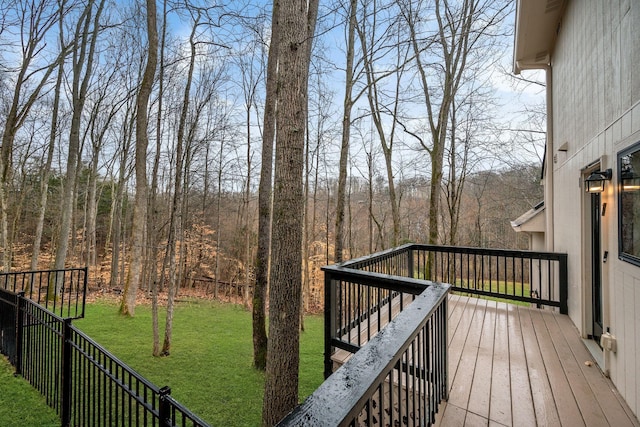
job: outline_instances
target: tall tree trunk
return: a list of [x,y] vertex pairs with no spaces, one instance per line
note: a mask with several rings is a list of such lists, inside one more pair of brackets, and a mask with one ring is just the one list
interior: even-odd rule
[[[181,253],[184,251],[183,226],[183,181],[185,133],[190,95],[196,57],[196,45],[195,38],[200,16],[199,12],[193,23],[193,27],[190,36],[190,60],[186,83],[183,95],[182,108],[179,120],[177,135],[175,159],[176,163],[174,193],[171,208],[168,245],[169,269],[169,278],[167,308],[164,339],[161,351],[161,356],[168,356],[171,350],[172,332],[174,308],[174,301],[180,278],[180,266],[176,257],[182,259]],[[180,249],[180,254],[176,251]]]
[[126,110],[125,117],[122,127],[122,138],[119,156],[120,156],[118,178],[114,194],[111,214],[113,227],[112,238],[112,250],[110,286],[111,289],[121,285],[124,275],[120,273],[121,268],[120,261],[122,253],[121,242],[123,234],[123,226],[125,189],[127,178],[127,161],[129,156],[129,152],[133,139],[133,135],[135,115],[133,106],[129,106]]
[[345,202],[345,197],[347,174],[347,166],[349,154],[349,144],[351,125],[351,115],[353,104],[352,93],[354,82],[354,63],[355,41],[357,0],[350,0],[349,11],[349,18],[347,38],[348,41],[347,46],[345,91],[343,103],[342,136],[339,163],[339,169],[336,205],[335,235],[334,252],[334,260],[337,264],[343,261],[344,232]]
[[[9,272],[11,268],[12,256],[12,245],[9,232],[9,197],[11,184],[13,149],[15,139],[27,116],[47,83],[51,74],[64,60],[68,51],[66,46],[60,46],[60,51],[56,58],[37,73],[33,72],[30,68],[37,56],[44,48],[49,31],[56,23],[60,24],[68,10],[65,0],[60,2],[58,19],[46,19],[46,14],[52,5],[48,1],[35,2],[26,14],[20,11],[20,29],[26,32],[21,34],[23,46],[21,60],[15,80],[15,85],[4,120],[4,127],[0,149],[0,245],[3,249],[2,267],[4,272]],[[26,93],[26,88],[30,88],[30,93]]]
[[[422,42],[424,35],[418,32],[426,16],[419,16],[419,8],[413,8],[411,1],[401,4],[401,12],[406,22],[421,89],[428,123],[428,133],[423,137],[418,136],[418,132],[407,132],[415,137],[429,155],[431,162],[431,170],[428,244],[439,244],[439,221],[444,163],[445,144],[450,136],[448,129],[452,105],[468,72],[471,51],[476,48],[480,41],[495,36],[508,8],[508,2],[496,4],[474,0],[463,0],[454,4],[444,0],[435,0],[433,12],[437,31],[428,47]],[[434,55],[439,57],[439,71],[434,75],[431,63]],[[476,62],[473,67],[482,68],[486,63]],[[425,52],[429,55],[423,59]]]
[[145,229],[147,217],[147,192],[146,159],[148,140],[148,105],[156,69],[158,50],[158,40],[156,10],[155,0],[146,0],[147,12],[147,26],[148,44],[147,61],[137,98],[136,107],[136,153],[135,158],[136,192],[134,204],[132,231],[132,246],[129,267],[121,304],[120,313],[131,316],[135,314],[135,304],[138,288],[140,283],[143,263],[143,249],[145,242]]
[[113,73],[105,80],[99,90],[97,101],[92,108],[89,123],[89,133],[92,144],[92,155],[88,175],[85,224],[85,245],[84,249],[86,265],[96,268],[97,262],[97,252],[96,229],[98,204],[104,185],[98,186],[98,177],[99,157],[101,153],[106,134],[110,129],[110,124],[123,105],[127,103],[127,97],[120,99],[107,97],[107,93],[114,82]]
[[278,24],[279,2],[273,2],[271,40],[268,55],[266,89],[266,98],[264,111],[260,182],[258,192],[258,244],[256,256],[252,319],[253,331],[254,366],[262,371],[266,368],[267,352],[266,315],[266,302],[269,279],[269,261],[271,241],[271,213],[273,146],[275,134],[277,103],[277,82],[279,35]]
[[[80,127],[87,93],[93,70],[93,65],[98,36],[100,29],[100,20],[105,0],[100,0],[94,15],[93,11],[95,4],[95,0],[90,0],[85,7],[77,26],[72,54],[73,61],[72,66],[72,113],[69,137],[68,154],[63,195],[63,206],[60,221],[60,231],[58,245],[55,255],[54,269],[63,269],[65,265],[70,237],[72,229],[72,221],[75,205],[75,193],[77,173],[80,162]],[[56,280],[56,292],[63,282]]]
[[303,171],[307,100],[307,84],[310,56],[310,44],[313,39],[318,2],[314,0],[303,2],[283,0],[276,18],[279,36],[278,99],[276,118],[277,136],[275,168],[273,214],[273,244],[270,289],[270,314],[268,352],[263,409],[263,425],[274,425],[298,404],[299,337],[301,273],[302,218],[304,213],[302,175]]
[[251,105],[253,101],[253,94],[247,102],[246,118],[247,146],[246,158],[247,160],[247,172],[245,182],[245,189],[243,201],[245,218],[244,226],[245,242],[245,246],[244,250],[245,254],[245,279],[243,297],[243,302],[246,308],[249,308],[250,299],[251,273],[251,244],[250,221],[251,217],[250,213],[251,179],[251,160],[252,156],[251,149]]
[[305,331],[304,317],[309,308],[310,274],[309,252],[310,242],[309,219],[310,167],[311,160],[310,145],[310,133],[307,131],[306,138],[305,154],[304,175],[304,214],[303,227],[304,233],[302,249],[303,270],[301,300],[300,327],[301,331]]
[[159,357],[161,352],[160,343],[158,301],[159,282],[157,261],[159,252],[160,237],[159,208],[157,200],[158,186],[158,173],[161,154],[163,107],[165,63],[164,57],[167,31],[167,0],[163,0],[162,23],[162,30],[159,49],[160,53],[158,83],[158,109],[156,126],[155,153],[152,171],[152,179],[148,206],[150,211],[148,214],[148,240],[150,244],[150,248],[147,259],[147,266],[149,282],[149,288],[151,289],[152,309],[152,324],[153,344],[152,353],[154,357]]
[[221,139],[218,162],[217,181],[216,212],[216,249],[215,253],[214,280],[214,299],[218,299],[219,295],[219,282],[221,254],[221,243],[222,239],[221,220],[222,215],[221,210],[222,185],[223,169],[224,141]]
[[[30,268],[32,272],[38,269],[38,262],[43,232],[46,209],[48,197],[48,187],[51,167],[58,130],[58,122],[61,88],[63,75],[64,61],[60,61],[58,68],[55,88],[54,93],[53,107],[51,117],[51,126],[49,136],[49,141],[45,163],[41,171],[40,192],[40,198],[38,206],[38,217],[34,239]],[[62,29],[62,20],[60,20],[60,26]]]
[[377,54],[373,45],[369,46],[364,30],[360,30],[359,34],[363,53],[364,65],[367,82],[367,96],[372,117],[382,148],[387,176],[388,194],[392,214],[393,230],[391,246],[398,246],[401,234],[399,200],[396,192],[393,165],[393,149],[397,123],[395,119],[398,113],[402,77],[406,60],[407,52],[403,52],[401,43],[398,43],[396,48],[397,52],[395,69],[396,81],[394,89],[393,110],[390,114],[394,119],[390,129],[385,126],[383,114],[388,107],[380,100],[382,92],[378,84],[380,77],[376,74],[374,59]]
[[99,195],[103,190],[98,191],[98,186],[97,182],[98,174],[98,168],[99,148],[94,145],[94,151],[92,155],[92,159],[89,172],[89,180],[87,184],[88,188],[86,201],[87,205],[86,216],[85,220],[86,224],[85,231],[85,262],[88,267],[96,267],[96,231],[97,207]]

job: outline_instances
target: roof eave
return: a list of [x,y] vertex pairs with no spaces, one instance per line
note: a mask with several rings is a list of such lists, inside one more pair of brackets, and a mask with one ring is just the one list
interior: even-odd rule
[[517,0],[516,7],[514,50],[513,57],[513,73],[517,74],[526,69],[544,69],[550,64],[551,56],[559,29],[560,23],[568,0]]

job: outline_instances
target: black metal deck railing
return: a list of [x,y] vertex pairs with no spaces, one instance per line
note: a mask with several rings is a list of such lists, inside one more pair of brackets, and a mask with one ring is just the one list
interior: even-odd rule
[[24,293],[25,297],[34,301],[54,313],[65,318],[83,318],[86,299],[87,283],[87,267],[59,270],[48,270],[4,273],[0,273],[0,288],[17,293]]
[[[526,303],[540,307],[544,306],[555,307],[563,314],[567,314],[567,292],[568,287],[567,270],[567,255],[559,253],[491,249],[413,244],[408,244],[399,247],[346,262],[340,265],[345,269],[365,271],[451,284],[453,291],[480,296],[503,299],[519,303]],[[348,292],[335,296],[339,308],[352,306],[353,295]],[[352,326],[358,323],[357,317],[350,318]],[[378,305],[374,304],[370,309],[375,310]],[[362,316],[367,317],[367,313],[363,312]]]
[[0,288],[0,352],[8,356],[16,371],[44,396],[47,404],[56,410],[60,417],[62,426],[207,426],[207,424],[172,398],[168,387],[159,388],[141,376],[71,324],[71,318],[63,318],[20,294]]
[[540,307],[544,306],[555,307],[564,315],[568,312],[567,301],[568,285],[567,254],[556,253],[494,249],[409,244],[394,250],[392,258],[401,258],[394,262],[406,266],[406,270],[411,277],[450,283],[453,291],[480,296],[503,299],[519,303],[526,303]]
[[556,253],[409,244],[324,268],[325,276],[325,378],[329,375],[349,353],[354,353],[408,304],[423,289],[427,281],[451,284],[452,291],[534,305],[555,307],[563,314],[567,314],[567,255]]
[[[324,268],[325,284],[325,383],[300,407],[282,421],[281,425],[296,425],[300,422],[332,418],[330,424],[345,425],[403,424],[427,425],[432,423],[440,400],[447,397],[446,293],[450,290],[485,297],[503,299],[518,303],[554,307],[562,313],[567,314],[567,254],[408,244],[403,246]],[[438,298],[433,298],[434,292],[441,292]]]
[[408,257],[395,256],[394,251],[386,251],[338,265],[324,267],[325,281],[325,381],[318,390],[290,415],[281,421],[280,425],[429,425],[433,423],[441,401],[447,398],[448,388],[447,357],[447,294],[451,285],[431,282],[411,277]]
[[388,425],[430,425],[434,423],[440,402],[448,397],[447,348],[447,301],[448,285],[428,284],[408,307],[400,313],[334,373],[301,405],[278,424],[282,426],[294,426],[329,425],[333,426]]

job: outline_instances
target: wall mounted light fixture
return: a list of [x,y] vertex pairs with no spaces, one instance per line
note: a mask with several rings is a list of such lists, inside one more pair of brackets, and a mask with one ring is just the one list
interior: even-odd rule
[[609,169],[602,171],[599,170],[591,173],[585,180],[585,188],[586,192],[591,193],[599,193],[603,191],[605,185],[605,181],[611,180],[612,174],[612,169]]

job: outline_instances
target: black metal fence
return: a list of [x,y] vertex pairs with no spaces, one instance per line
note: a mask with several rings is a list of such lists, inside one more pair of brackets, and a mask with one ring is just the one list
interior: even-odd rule
[[[568,290],[567,255],[558,253],[425,245],[421,244],[409,244],[343,263],[345,269],[365,271],[451,284],[453,291],[475,295],[501,299],[538,306],[556,307],[562,314],[567,314],[567,294]],[[354,294],[341,288],[343,295],[336,295],[338,309],[353,310]],[[358,319],[354,316],[351,320],[353,325],[358,324]],[[372,310],[376,310],[377,302],[371,305]],[[368,313],[360,313],[366,318]],[[360,312],[356,306],[354,312]]]
[[[325,282],[325,384],[281,425],[296,425],[296,421],[331,416],[341,425],[407,425],[423,425],[432,423],[439,401],[447,396],[446,292],[450,289],[458,292],[534,305],[553,307],[567,314],[567,254],[408,244],[403,246],[324,268]],[[423,296],[447,288],[436,298],[427,299],[432,306],[425,307]],[[399,343],[388,337],[397,334],[410,337],[407,342]],[[381,355],[389,356],[383,367],[371,365]],[[332,409],[326,410],[328,398]],[[429,313],[420,322],[415,320]]]
[[59,316],[67,318],[83,318],[86,299],[87,281],[87,267],[59,270],[50,270],[4,273],[0,273],[0,288],[17,293],[24,293],[25,297],[34,301]]
[[[391,319],[336,371],[300,406],[280,422],[279,426],[318,425],[355,426],[366,425],[432,425],[441,401],[448,398],[447,347],[447,295],[450,285],[422,282],[396,277],[394,282],[403,284],[396,287],[385,276],[378,273],[363,272],[360,281],[370,283],[369,288],[373,288],[375,283],[381,287],[389,285],[398,290],[387,289],[385,305],[389,305],[406,290],[413,300],[405,309],[393,315]],[[326,268],[325,274],[338,287],[348,278],[336,269]],[[374,317],[365,313],[373,307],[367,303],[361,319]],[[339,347],[347,341],[335,337],[332,343]],[[350,286],[358,280],[355,276],[349,276]],[[333,325],[336,318],[332,316],[328,323]],[[336,328],[336,336],[343,334]],[[366,294],[370,291],[361,289]]]
[[159,388],[144,378],[73,326],[70,318],[62,318],[20,294],[0,289],[0,352],[8,356],[16,371],[44,396],[47,404],[56,410],[60,417],[62,426],[207,426],[207,424],[172,398],[168,387]]
[[16,345],[18,341],[16,334],[23,329],[16,324],[18,317],[17,313],[18,307],[18,295],[11,292],[4,292],[0,291],[0,349],[2,353],[6,355],[12,365],[16,366]]
[[567,298],[568,288],[567,254],[544,252],[522,251],[409,244],[392,251],[390,258],[400,258],[392,263],[404,266],[404,271],[411,277],[452,284],[453,291],[529,304],[537,306],[557,307],[562,314],[568,314]]

